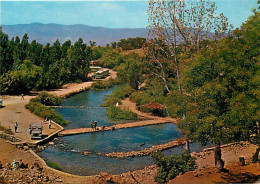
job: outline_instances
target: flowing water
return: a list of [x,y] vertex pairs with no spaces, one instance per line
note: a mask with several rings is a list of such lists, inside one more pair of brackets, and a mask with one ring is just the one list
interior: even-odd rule
[[[176,129],[176,125],[169,123],[164,124],[130,128],[113,131],[109,131],[76,135],[61,137],[58,140],[54,141],[54,145],[48,145],[46,149],[38,154],[47,161],[52,161],[58,163],[61,167],[63,171],[74,174],[85,175],[92,175],[97,174],[101,171],[110,172],[108,173],[116,174],[143,168],[154,163],[149,156],[130,158],[111,158],[95,154],[98,152],[103,152],[107,153],[114,152],[125,152],[134,150],[136,151],[159,144],[163,144],[182,136],[180,132]],[[55,111],[62,115],[65,119],[70,121],[66,129],[90,127],[90,122],[93,120],[97,121],[99,126],[103,125],[108,126],[115,124],[115,122],[109,120],[105,112],[105,108],[99,108],[99,105],[103,103],[104,96],[111,94],[115,86],[106,91],[88,91],[78,94],[63,101],[62,106],[75,106],[94,107],[92,108],[57,108]],[[170,155],[174,153],[180,153],[184,150],[181,146],[164,151],[166,155]],[[199,151],[202,149],[195,144],[191,144],[191,151]],[[87,155],[83,154],[84,150],[91,153]],[[141,146],[139,145],[145,142],[145,145]],[[116,123],[124,123],[123,121]]]

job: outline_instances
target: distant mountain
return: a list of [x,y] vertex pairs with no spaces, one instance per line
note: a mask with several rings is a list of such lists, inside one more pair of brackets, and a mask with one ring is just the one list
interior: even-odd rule
[[84,25],[79,24],[73,25],[47,24],[35,23],[30,24],[5,25],[2,25],[2,29],[4,33],[8,34],[9,38],[17,36],[21,39],[25,32],[29,37],[29,41],[35,40],[40,43],[45,45],[48,41],[51,45],[57,38],[61,44],[67,40],[70,39],[73,43],[78,40],[79,37],[82,37],[84,42],[87,43],[91,40],[91,41],[95,41],[97,45],[103,46],[114,41],[118,41],[123,38],[136,37],[147,37],[147,29],[143,28],[120,28],[116,29],[100,27],[95,27]]

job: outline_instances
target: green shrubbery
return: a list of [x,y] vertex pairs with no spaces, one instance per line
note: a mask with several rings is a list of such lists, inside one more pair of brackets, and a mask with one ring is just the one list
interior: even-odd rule
[[135,120],[137,119],[137,115],[134,113],[130,111],[119,109],[121,108],[111,106],[111,107],[106,109],[107,116],[111,119],[114,120]]
[[60,171],[62,170],[60,166],[56,163],[55,162],[47,161],[47,163],[46,164],[50,167]]
[[121,100],[127,97],[129,97],[132,92],[135,91],[134,89],[129,86],[125,85],[124,86],[120,86],[115,89],[112,94],[107,96],[108,97],[104,99],[105,103],[104,102],[101,106],[105,107],[109,107],[111,108],[107,108],[106,111],[108,117],[113,120],[135,120],[137,119],[137,115],[131,111],[123,110],[117,107],[115,107],[116,103],[120,103]]
[[104,99],[105,103],[104,103],[100,106],[106,107],[115,105],[118,101],[119,102],[125,98],[130,96],[135,90],[129,86],[125,85],[124,86],[120,86],[118,87],[113,91],[111,95],[107,96],[108,97]]
[[91,89],[94,90],[106,90],[116,84],[118,84],[118,80],[116,79],[111,78],[107,80],[103,80],[97,81],[93,83],[92,82]]
[[160,152],[155,152],[151,154],[152,157],[158,167],[159,167],[157,176],[155,177],[155,181],[159,183],[164,183],[174,178],[181,173],[183,173],[194,170],[196,165],[195,161],[195,157],[192,157],[188,151],[186,151],[180,155],[174,154],[173,155],[168,157],[163,154],[163,153],[159,151]]
[[48,105],[57,105],[61,103],[61,99],[51,94],[50,94],[43,92],[36,96],[36,98],[30,100],[30,101],[25,107],[31,111],[31,112],[40,117],[50,119],[59,124],[64,127],[67,123],[62,116],[58,114],[52,108],[45,106]]
[[50,94],[46,92],[42,92],[40,93],[36,96],[37,97],[31,100],[33,102],[38,102],[47,106],[54,106],[59,105],[62,101],[62,99],[52,94]]

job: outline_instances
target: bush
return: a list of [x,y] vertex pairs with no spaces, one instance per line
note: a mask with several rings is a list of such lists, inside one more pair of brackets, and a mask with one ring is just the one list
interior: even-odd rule
[[137,119],[137,115],[134,113],[133,112],[120,109],[121,108],[111,106],[111,107],[106,109],[106,112],[108,117],[113,120],[135,120]]
[[51,108],[44,105],[38,102],[34,102],[33,98],[25,107],[31,111],[31,112],[40,117],[45,118],[46,118],[50,119],[59,124],[62,126],[65,126],[67,123],[62,116],[58,114],[52,109]]
[[47,163],[46,164],[50,167],[60,171],[62,171],[61,167],[56,163],[55,162],[47,161]]
[[106,90],[116,84],[118,84],[118,83],[117,79],[115,79],[111,78],[107,80],[97,81],[93,83],[92,82],[91,89],[94,90]]
[[130,96],[135,90],[129,86],[125,85],[124,86],[120,86],[115,89],[112,93],[113,94],[109,95],[104,99],[105,103],[104,103],[100,106],[106,107],[115,105],[118,101],[119,102],[125,98]]
[[151,154],[152,159],[153,159],[158,167],[159,167],[157,176],[155,177],[155,181],[159,183],[163,183],[167,182],[172,179],[179,175],[180,173],[184,174],[183,173],[194,170],[195,168],[195,157],[192,157],[188,151],[186,151],[180,155],[174,154],[173,155],[168,157],[164,155],[160,150],[159,152],[155,152]]
[[50,94],[46,92],[42,92],[40,93],[36,96],[37,97],[31,100],[33,102],[38,102],[47,106],[54,106],[59,105],[62,101],[62,99],[52,94]]
[[109,107],[115,105],[118,101],[119,103],[120,99],[115,97],[110,97],[104,100],[105,102],[99,106],[103,107]]

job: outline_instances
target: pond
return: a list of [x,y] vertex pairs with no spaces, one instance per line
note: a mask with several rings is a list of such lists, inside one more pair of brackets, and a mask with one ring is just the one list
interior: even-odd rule
[[[135,150],[141,150],[154,145],[163,144],[182,136],[180,132],[176,129],[176,125],[169,123],[164,124],[130,128],[113,131],[100,132],[60,137],[58,140],[54,141],[54,145],[48,145],[46,149],[38,154],[47,161],[52,161],[58,163],[61,167],[63,171],[74,174],[83,175],[92,175],[97,174],[101,171],[117,174],[138,169],[142,169],[146,166],[154,164],[150,156],[137,157],[133,158],[111,158],[95,154],[98,152],[103,152],[107,153],[114,152],[125,152]],[[115,124],[115,122],[109,120],[105,112],[105,108],[99,108],[100,104],[102,104],[104,96],[111,94],[115,87],[105,91],[87,91],[76,95],[64,100],[61,106],[79,106],[90,107],[88,108],[57,108],[55,111],[62,115],[65,119],[70,121],[66,129],[89,127],[92,120],[96,120],[99,126],[103,125],[108,126]],[[181,153],[183,150],[182,146],[164,151],[167,156],[174,153]],[[192,150],[202,150],[197,146],[192,144]],[[83,151],[92,152],[88,155],[84,155]],[[144,147],[139,145],[145,143]],[[116,123],[124,123],[122,121]]]

